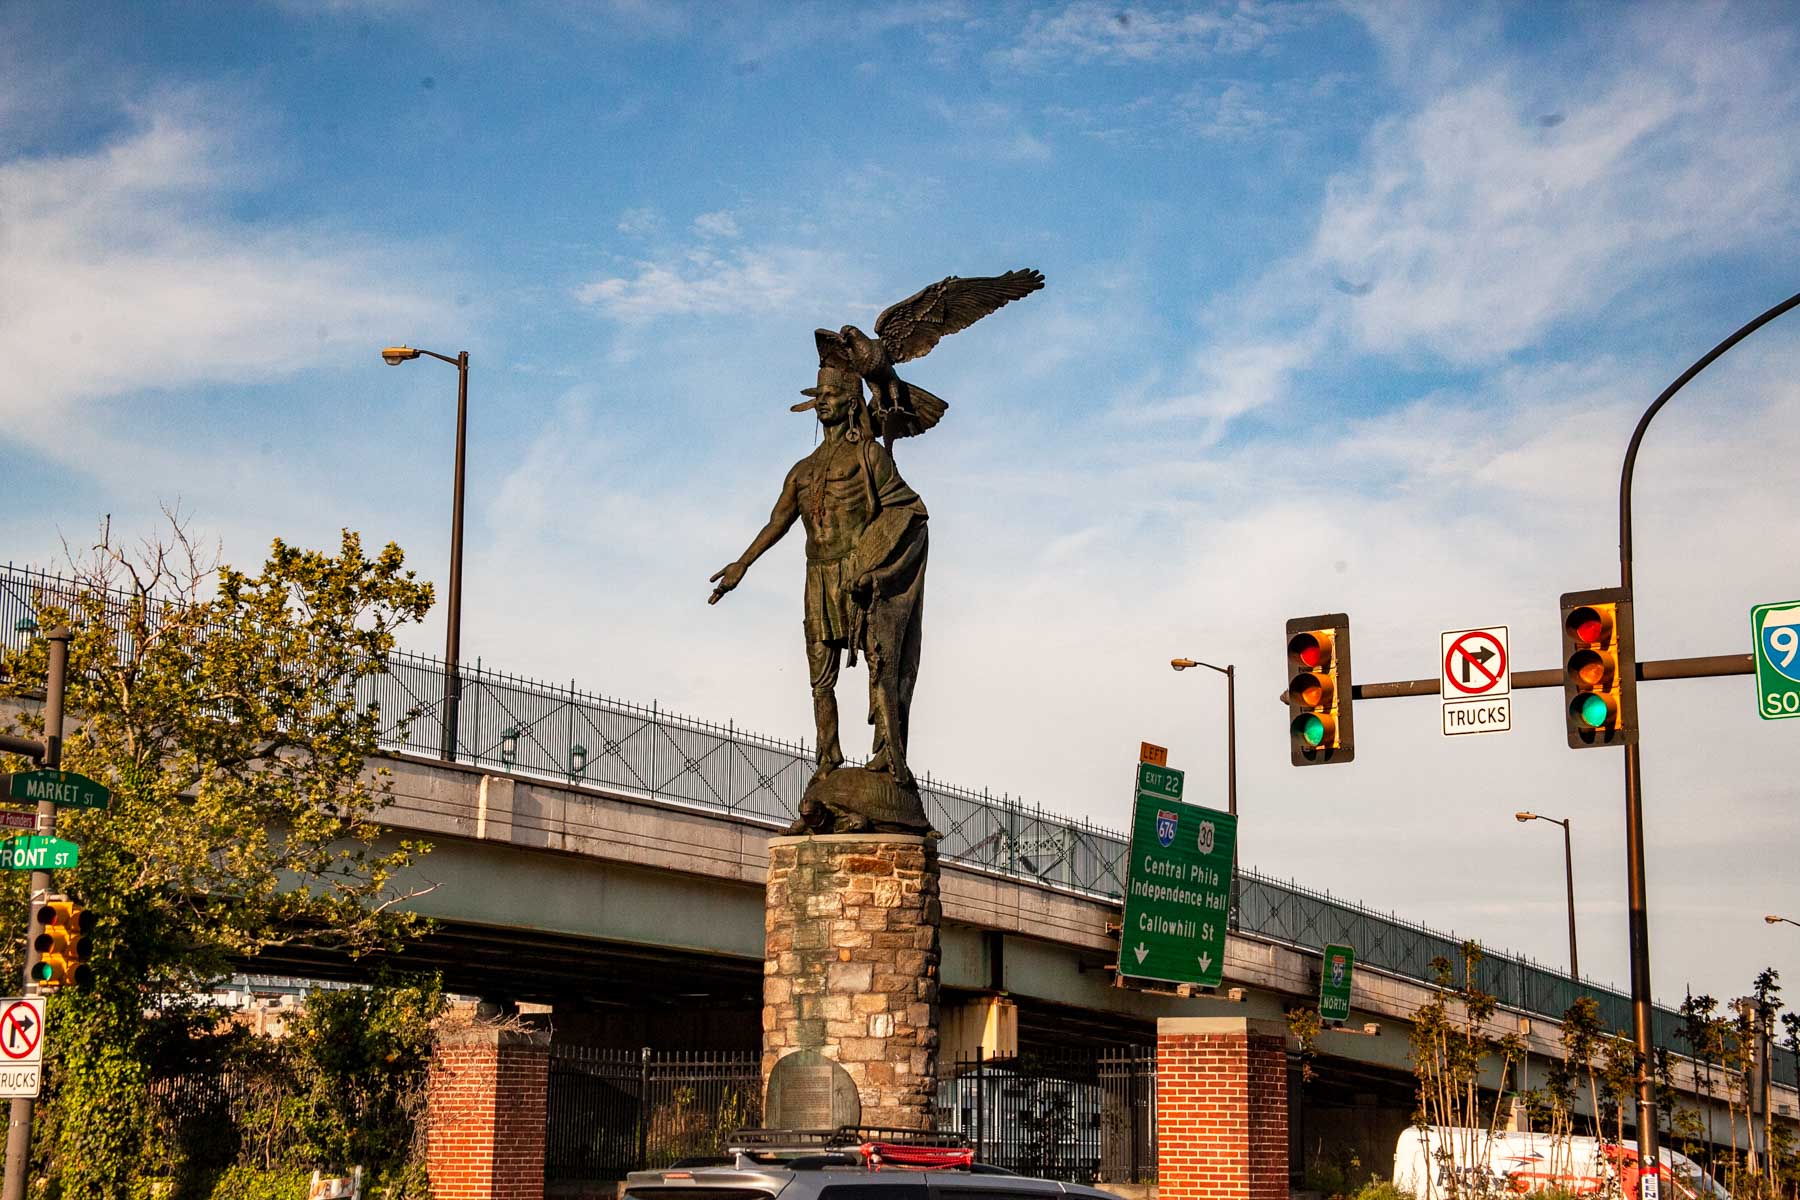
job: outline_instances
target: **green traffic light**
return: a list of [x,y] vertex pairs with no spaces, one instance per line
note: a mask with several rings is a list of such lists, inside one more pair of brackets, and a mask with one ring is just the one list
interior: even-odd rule
[[1579,698],[1574,709],[1577,719],[1592,728],[1602,728],[1609,720],[1609,707],[1605,699],[1598,695],[1590,694]]
[[1307,744],[1312,747],[1317,747],[1322,744],[1326,732],[1324,723],[1318,716],[1309,714],[1302,717],[1296,724],[1296,731]]

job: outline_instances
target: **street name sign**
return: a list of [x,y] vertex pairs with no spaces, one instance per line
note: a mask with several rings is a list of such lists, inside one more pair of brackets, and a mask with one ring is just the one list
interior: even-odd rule
[[35,811],[17,810],[0,810],[0,828],[8,828],[22,830],[34,830],[37,826],[37,815]]
[[1140,790],[1135,806],[1122,926],[1119,971],[1122,976],[1214,987],[1221,982],[1232,882],[1237,817]]
[[1507,626],[1446,631],[1441,634],[1440,679],[1442,731],[1445,736],[1503,732],[1511,730],[1510,669]]
[[0,843],[0,870],[51,870],[73,868],[78,864],[79,850],[76,844],[61,838],[32,834],[15,837]]
[[1340,945],[1325,946],[1321,969],[1319,1011],[1324,1021],[1343,1022],[1349,1018],[1352,980],[1355,957],[1353,948]]
[[40,997],[0,999],[0,1098],[36,1098],[40,1093],[44,1026],[44,1000]]
[[1137,779],[1137,791],[1140,795],[1149,795],[1172,800],[1180,800],[1183,792],[1184,771],[1146,762],[1140,762]]
[[1765,719],[1784,719],[1800,717],[1800,601],[1757,605],[1750,610],[1758,691],[1758,712]]
[[109,805],[111,792],[98,782],[74,772],[43,769],[11,774],[5,777],[8,798],[30,802],[48,800],[60,807],[104,809]]

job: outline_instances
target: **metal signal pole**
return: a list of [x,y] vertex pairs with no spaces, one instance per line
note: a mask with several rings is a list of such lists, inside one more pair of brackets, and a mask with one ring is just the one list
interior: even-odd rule
[[[1657,1173],[1659,1133],[1657,1107],[1653,1077],[1652,1006],[1643,833],[1641,759],[1639,742],[1634,741],[1624,746],[1624,770],[1631,995],[1637,1067],[1637,1124],[1641,1200],[1657,1200],[1660,1191]],[[1670,399],[1696,375],[1758,328],[1800,304],[1798,293],[1747,323],[1693,364],[1652,403],[1640,419],[1629,443],[1622,467],[1619,502],[1621,587],[1630,598],[1633,585],[1631,490],[1636,457],[1649,423]]]
[[[68,649],[73,632],[64,624],[48,630],[49,654],[44,713],[43,765],[47,769],[60,770]],[[34,1106],[33,1098],[13,1098],[10,1103],[3,1191],[0,1200],[25,1200]],[[39,992],[31,973],[35,960],[29,919],[38,899],[49,893],[52,883],[49,871],[32,871],[27,907],[26,961],[23,993],[30,996]],[[39,800],[36,821],[37,833],[46,837],[55,835],[56,805],[48,799]]]

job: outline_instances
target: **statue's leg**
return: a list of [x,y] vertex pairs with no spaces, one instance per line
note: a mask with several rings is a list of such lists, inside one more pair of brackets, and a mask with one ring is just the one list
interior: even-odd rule
[[838,715],[835,687],[839,675],[840,656],[839,647],[830,643],[820,641],[808,643],[808,656],[817,738],[818,777],[828,774],[844,761],[839,738]]
[[900,683],[896,661],[872,645],[868,657],[871,681],[871,714],[875,728],[875,754],[871,758],[870,769],[890,771],[895,784],[902,787],[910,787],[914,780],[907,764],[901,712]]

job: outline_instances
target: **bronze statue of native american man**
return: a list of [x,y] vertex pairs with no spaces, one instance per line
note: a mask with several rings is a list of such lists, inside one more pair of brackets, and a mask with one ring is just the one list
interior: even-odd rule
[[[929,831],[929,825],[908,760],[909,711],[919,664],[927,541],[927,513],[923,502],[899,474],[891,454],[891,442],[934,426],[948,406],[936,397],[897,378],[892,364],[924,355],[943,336],[1042,286],[1042,275],[1032,270],[988,278],[943,280],[881,314],[873,340],[851,326],[815,334],[821,359],[816,386],[802,391],[810,399],[795,410],[816,410],[824,434],[817,448],[789,471],[769,520],[738,559],[713,575],[712,604],[737,586],[750,566],[799,520],[807,533],[804,625],[817,733],[817,766],[792,832]],[[863,768],[843,767],[835,688],[844,651],[854,667],[859,653],[866,658],[870,677],[869,723],[874,726],[871,757]],[[864,403],[863,382],[870,383],[873,403]]]

